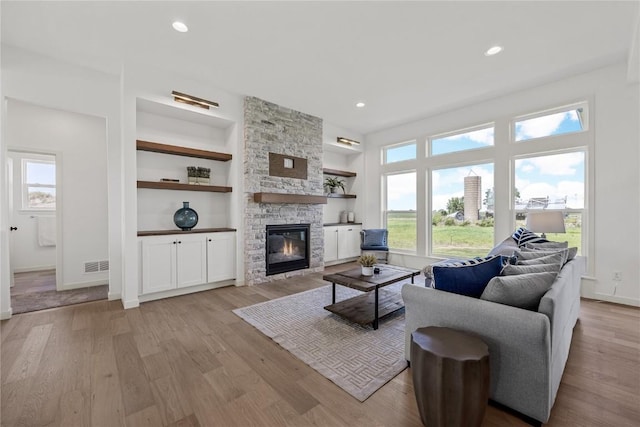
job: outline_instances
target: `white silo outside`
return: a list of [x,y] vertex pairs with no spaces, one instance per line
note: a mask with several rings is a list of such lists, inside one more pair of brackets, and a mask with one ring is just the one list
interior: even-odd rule
[[477,175],[472,171],[470,171],[469,175],[464,178],[464,216],[465,220],[476,221],[479,219],[479,211],[481,207],[482,198],[481,194],[481,177]]

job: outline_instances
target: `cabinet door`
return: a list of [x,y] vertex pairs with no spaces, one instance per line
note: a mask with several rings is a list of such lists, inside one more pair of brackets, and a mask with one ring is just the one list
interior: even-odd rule
[[333,261],[338,260],[338,227],[324,227],[324,262]]
[[145,294],[173,289],[176,288],[176,241],[175,236],[155,236],[142,238],[142,292]]
[[177,288],[192,286],[206,283],[206,241],[205,236],[201,235],[179,235],[175,236],[177,243]]
[[338,227],[338,258],[340,259],[356,257],[360,255],[360,234],[361,226],[344,226],[342,227]]
[[222,232],[218,233],[212,233],[207,235],[207,283],[234,279],[236,274],[236,264],[235,260],[236,248],[236,233],[232,232]]

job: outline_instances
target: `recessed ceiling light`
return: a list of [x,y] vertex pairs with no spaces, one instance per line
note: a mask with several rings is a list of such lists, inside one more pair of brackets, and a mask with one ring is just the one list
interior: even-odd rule
[[187,25],[182,22],[178,21],[174,21],[172,24],[172,26],[175,30],[179,32],[183,32],[183,33],[188,31],[188,29]]
[[503,47],[501,46],[492,46],[492,47],[488,49],[485,53],[485,56],[491,56],[495,55],[499,53],[503,50]]
[[364,102],[357,102],[355,105],[357,106],[355,107],[362,108],[366,105],[365,104]]

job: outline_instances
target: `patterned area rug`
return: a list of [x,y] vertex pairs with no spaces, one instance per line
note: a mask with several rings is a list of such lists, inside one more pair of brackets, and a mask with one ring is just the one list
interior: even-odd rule
[[[381,320],[379,330],[373,330],[370,325],[362,326],[348,321],[327,311],[322,307],[331,304],[331,285],[238,309],[232,311],[237,315],[271,338],[284,348],[360,401],[364,401],[377,390],[407,367],[407,363],[404,358],[404,310],[400,310],[392,315]],[[360,294],[359,291],[336,285],[336,302]],[[383,289],[399,292],[403,284],[394,284]]]

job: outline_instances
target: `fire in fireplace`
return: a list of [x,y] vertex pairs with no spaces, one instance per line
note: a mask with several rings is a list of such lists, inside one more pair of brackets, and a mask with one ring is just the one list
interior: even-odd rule
[[310,224],[287,224],[283,225],[266,225],[266,276],[296,270],[307,268],[309,267],[309,256],[310,252],[309,237]]

